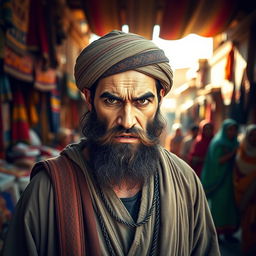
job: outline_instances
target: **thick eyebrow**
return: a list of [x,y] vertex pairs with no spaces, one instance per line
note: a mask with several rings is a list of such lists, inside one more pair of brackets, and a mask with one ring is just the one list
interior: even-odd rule
[[[122,98],[108,92],[104,92],[104,93],[100,95],[100,98],[109,98],[120,101],[124,101],[123,100]],[[150,98],[154,98],[156,96],[153,93],[149,92],[146,93],[141,96],[133,98],[133,102],[134,101],[142,100]]]
[[104,93],[100,95],[100,98],[110,98],[115,100],[122,101],[123,99],[122,98],[108,92],[104,92]]
[[150,92],[148,92],[139,97],[134,98],[133,100],[135,101],[142,100],[150,98],[155,98],[155,95],[152,93]]

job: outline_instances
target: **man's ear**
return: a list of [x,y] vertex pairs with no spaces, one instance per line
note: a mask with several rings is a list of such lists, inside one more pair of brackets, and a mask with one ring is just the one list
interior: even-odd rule
[[165,95],[165,91],[166,90],[162,89],[160,91],[160,97],[159,104],[161,104],[164,96]]
[[85,88],[86,89],[82,89],[84,90],[82,91],[85,98],[86,105],[89,111],[91,111],[92,107],[91,93],[89,89]]

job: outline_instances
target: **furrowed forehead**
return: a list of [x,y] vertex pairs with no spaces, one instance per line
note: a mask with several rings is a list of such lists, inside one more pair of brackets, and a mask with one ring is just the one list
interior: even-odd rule
[[140,95],[144,94],[146,92],[151,92],[155,94],[157,90],[156,89],[156,80],[148,76],[135,71],[128,71],[122,73],[111,76],[105,78],[100,80],[97,87],[97,92],[98,90],[100,94],[103,92],[108,92],[123,95],[127,94]]

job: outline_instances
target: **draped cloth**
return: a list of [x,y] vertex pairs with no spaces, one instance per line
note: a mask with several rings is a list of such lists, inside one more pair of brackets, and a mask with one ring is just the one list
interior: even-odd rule
[[13,143],[15,143],[21,141],[25,142],[29,142],[29,125],[27,111],[25,105],[24,98],[22,92],[18,87],[15,92],[13,94],[13,102],[14,102],[12,114],[12,139]]
[[216,135],[215,135],[210,143],[206,157],[201,176],[202,183],[209,201],[211,211],[216,227],[218,233],[223,234],[233,233],[237,229],[238,221],[237,208],[236,210],[235,201],[233,187],[233,179],[234,157],[225,162],[220,163],[220,159],[225,155],[233,151],[237,148],[238,144],[237,137],[233,138],[232,140],[228,139],[227,134],[227,129],[232,125],[238,125],[235,121],[231,119],[225,119],[220,129]]
[[251,144],[251,140],[250,136],[253,132],[255,138],[256,131],[256,125],[250,125],[246,128],[245,135],[240,144],[236,158],[236,162],[234,176],[235,198],[240,211],[241,217],[242,243],[242,249],[245,254],[251,252],[251,255],[255,254],[256,250],[256,147]]
[[[31,179],[44,165],[44,167],[51,178],[55,193],[55,198],[57,221],[59,233],[59,241],[60,255],[62,256],[77,255],[84,255],[85,253],[91,255],[100,255],[100,251],[94,216],[94,214],[89,192],[84,176],[79,167],[71,163],[64,154],[61,156],[38,163],[31,174]],[[70,218],[70,216],[75,216],[75,218]],[[84,236],[86,233],[86,242]],[[66,193],[65,197],[61,196]]]
[[[158,166],[160,198],[160,237],[158,243],[158,255],[171,255],[175,256],[182,255],[220,255],[216,234],[205,196],[199,179],[187,164],[163,148],[159,147],[160,155]],[[58,240],[54,199],[54,191],[47,174],[42,170],[35,175],[22,195],[8,232],[3,255],[59,255]],[[86,144],[83,140],[81,143],[68,146],[63,152],[69,159],[73,163],[80,167],[88,186],[95,214],[97,233],[99,237],[101,255],[110,255],[107,248],[99,218],[97,212],[102,216],[101,220],[104,224],[115,254],[119,256],[141,256],[148,255],[153,235],[153,230],[155,223],[155,208],[148,222],[134,229],[116,221],[110,214],[98,193],[96,184],[93,178],[89,164],[85,160]],[[111,189],[104,189],[104,195],[117,216],[125,221],[132,222],[131,216],[121,201]],[[152,177],[149,182],[143,186],[141,201],[138,217],[138,221],[142,220],[152,204],[154,191],[154,178]],[[168,218],[165,216],[173,216]]]
[[75,75],[76,83],[79,89],[90,88],[99,78],[123,72],[130,70],[134,70],[159,80],[162,86],[165,90],[166,95],[172,87],[173,74],[172,69],[168,63],[169,61],[162,50],[157,47],[153,42],[135,34],[118,31],[115,30],[93,42],[83,50],[77,59],[75,67]]
[[192,168],[200,178],[204,162],[205,156],[206,156],[209,145],[213,136],[207,136],[204,131],[204,127],[207,125],[211,125],[213,124],[205,120],[203,120],[200,124],[199,131],[198,135],[192,145],[191,148],[189,155],[189,164]]

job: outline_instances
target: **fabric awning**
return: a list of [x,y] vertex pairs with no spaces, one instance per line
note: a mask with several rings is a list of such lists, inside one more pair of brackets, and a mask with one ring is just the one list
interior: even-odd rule
[[256,3],[246,0],[157,0],[98,0],[82,0],[81,4],[87,18],[91,32],[101,36],[115,29],[121,30],[123,24],[128,24],[130,32],[139,34],[149,39],[152,39],[153,26],[157,24],[160,25],[160,37],[167,40],[174,40],[182,38],[191,33],[207,37],[212,37],[224,31],[235,21],[239,22],[244,17],[256,9]]

